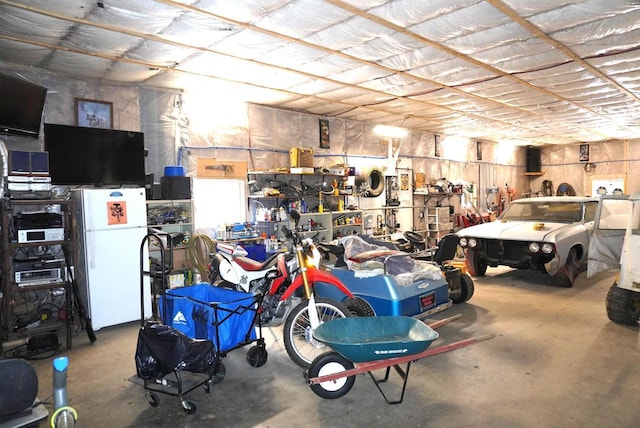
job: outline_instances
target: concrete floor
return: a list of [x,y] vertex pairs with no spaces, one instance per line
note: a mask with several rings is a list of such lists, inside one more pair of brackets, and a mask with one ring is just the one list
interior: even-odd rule
[[[432,346],[490,333],[497,335],[494,339],[448,353],[420,360],[412,365],[404,403],[388,406],[367,375],[358,376],[353,389],[341,399],[327,400],[316,396],[305,383],[302,371],[287,356],[282,343],[280,329],[264,330],[269,358],[264,367],[252,368],[245,360],[245,349],[234,350],[223,360],[227,371],[225,379],[212,387],[209,395],[201,387],[186,396],[198,406],[195,415],[184,414],[175,396],[161,395],[159,407],[152,408],[145,398],[144,389],[128,380],[135,372],[134,357],[139,324],[135,323],[99,330],[97,343],[90,344],[84,333],[76,338],[72,349],[63,352],[70,357],[69,392],[70,403],[79,413],[78,427],[292,427],[372,427],[385,426],[408,427],[635,427],[639,425],[638,387],[640,379],[638,330],[610,323],[605,313],[605,296],[613,280],[613,274],[603,274],[588,280],[582,273],[572,289],[555,288],[550,279],[541,273],[490,268],[487,276],[475,279],[476,293],[467,304],[457,305],[434,318],[442,318],[460,313],[463,318],[439,329],[440,337]],[[32,361],[39,375],[39,395],[42,400],[51,397],[51,360]]]

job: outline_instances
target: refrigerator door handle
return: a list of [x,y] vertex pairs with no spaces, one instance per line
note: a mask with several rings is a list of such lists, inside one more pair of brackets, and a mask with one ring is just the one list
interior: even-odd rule
[[87,254],[86,255],[89,261],[89,265],[91,269],[96,267],[95,256],[94,258],[95,251],[95,247],[94,249],[95,243],[95,239],[91,239],[89,240],[88,241],[87,250]]
[[83,218],[85,222],[85,227],[88,231],[94,229],[93,218],[93,203],[92,192],[83,192],[85,199],[85,203],[83,207]]

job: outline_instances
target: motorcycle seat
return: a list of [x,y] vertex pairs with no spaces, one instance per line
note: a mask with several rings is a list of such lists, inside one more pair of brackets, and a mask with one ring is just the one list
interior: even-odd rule
[[258,261],[242,256],[234,258],[234,261],[243,269],[247,271],[258,271],[263,270],[274,264],[277,257],[280,253],[275,253],[272,255],[263,262]]

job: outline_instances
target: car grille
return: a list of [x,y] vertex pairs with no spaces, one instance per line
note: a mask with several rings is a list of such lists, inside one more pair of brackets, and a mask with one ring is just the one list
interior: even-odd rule
[[483,239],[480,247],[482,256],[486,258],[490,265],[494,263],[515,267],[524,267],[535,268],[540,267],[552,259],[554,254],[531,254],[528,249],[529,242],[507,240]]
[[502,261],[505,260],[521,260],[525,254],[528,254],[527,243],[516,241],[510,241],[506,240],[502,241],[496,240],[485,240],[485,252],[488,258]]

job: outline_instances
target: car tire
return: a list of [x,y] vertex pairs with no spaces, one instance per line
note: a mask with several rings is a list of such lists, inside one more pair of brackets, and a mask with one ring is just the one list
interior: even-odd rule
[[371,307],[368,302],[358,297],[348,299],[343,302],[344,306],[350,311],[352,316],[357,317],[371,317],[376,316],[375,312]]
[[579,273],[579,263],[577,255],[577,251],[574,247],[570,249],[565,265],[555,274],[554,278],[557,285],[561,287],[567,288],[571,288],[576,277]]
[[467,248],[466,252],[466,256],[465,263],[468,271],[471,276],[475,276],[477,277],[485,275],[488,266],[487,262],[478,255],[476,253],[473,249]]

